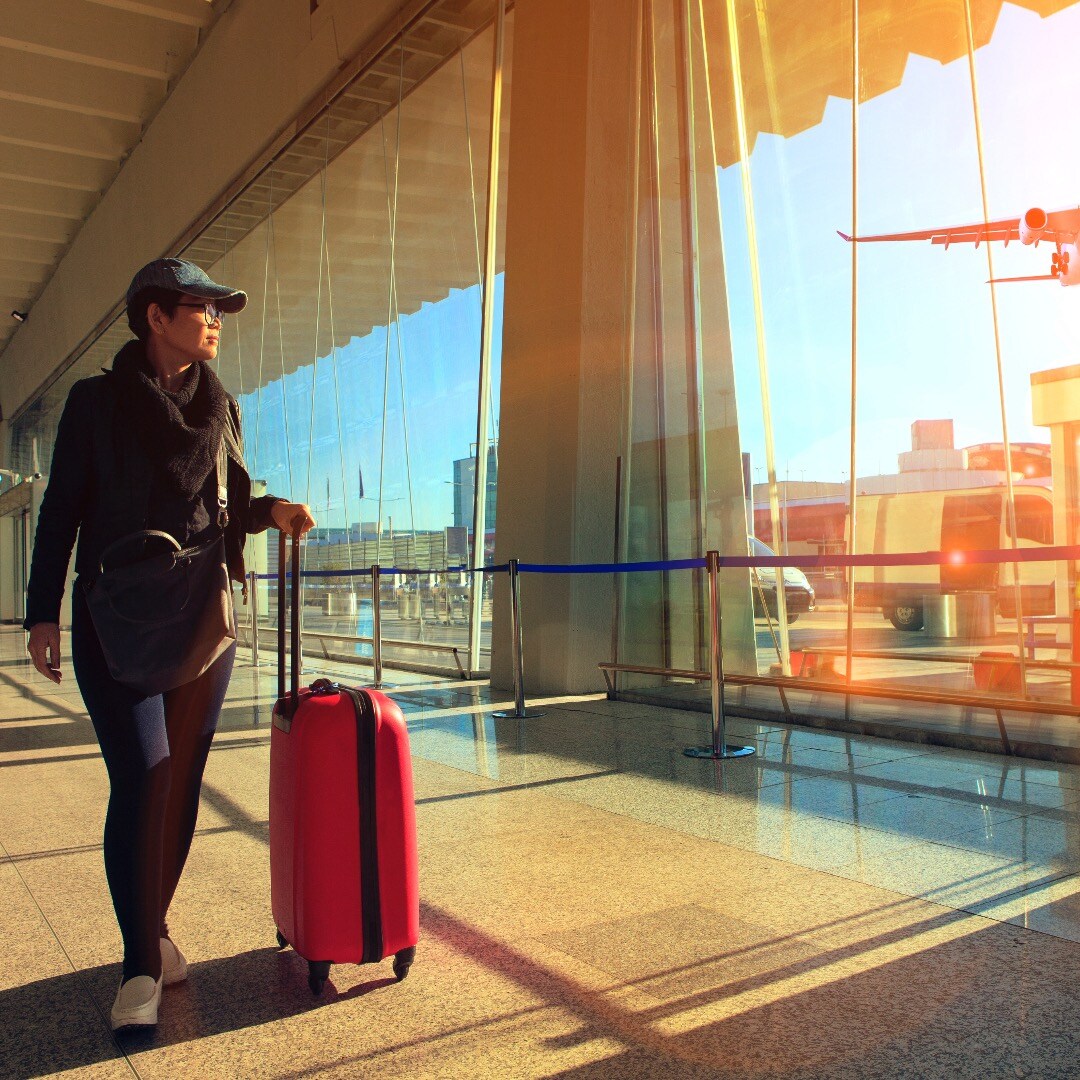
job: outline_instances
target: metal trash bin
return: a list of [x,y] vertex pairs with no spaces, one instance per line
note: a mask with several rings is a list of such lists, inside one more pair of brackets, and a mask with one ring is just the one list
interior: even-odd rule
[[945,639],[977,640],[994,637],[995,633],[994,593],[987,591],[966,591],[954,593],[925,596],[923,600],[924,628],[928,636]]

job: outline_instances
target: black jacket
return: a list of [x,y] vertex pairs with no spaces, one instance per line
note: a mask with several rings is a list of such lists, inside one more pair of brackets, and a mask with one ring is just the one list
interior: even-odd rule
[[[27,593],[25,630],[40,622],[58,622],[71,551],[78,535],[75,570],[78,575],[97,574],[102,553],[114,540],[149,527],[147,517],[151,487],[157,480],[154,467],[139,443],[134,425],[117,415],[117,399],[111,371],[76,382],[70,390],[58,428],[48,484],[40,508]],[[245,582],[243,548],[247,535],[262,532],[272,524],[271,510],[277,499],[272,495],[251,499],[251,481],[244,463],[239,408],[230,395],[230,408],[233,424],[226,426],[228,509],[229,520],[224,534],[229,575],[237,582]]]

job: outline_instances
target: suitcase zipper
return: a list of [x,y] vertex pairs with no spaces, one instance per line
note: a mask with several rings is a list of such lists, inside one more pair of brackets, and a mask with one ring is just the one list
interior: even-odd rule
[[383,937],[382,933],[376,807],[376,718],[373,704],[366,693],[344,686],[339,688],[353,701],[357,720],[358,786],[359,791],[361,899],[363,942],[363,963],[377,963],[383,959]]

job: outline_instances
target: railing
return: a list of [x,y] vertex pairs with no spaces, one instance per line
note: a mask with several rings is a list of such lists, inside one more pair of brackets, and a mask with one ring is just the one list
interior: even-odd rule
[[[1080,623],[1080,601],[1076,616],[1017,615],[1017,654],[984,653],[974,657],[939,651],[910,652],[896,649],[856,649],[849,638],[846,648],[810,645],[791,650],[790,659],[799,658],[798,671],[788,676],[788,664],[780,664],[780,674],[724,673],[720,569],[741,568],[751,570],[779,659],[781,648],[757,572],[763,568],[777,569],[777,584],[783,580],[783,567],[804,569],[915,566],[944,566],[1041,562],[1072,563],[1080,559],[1080,545],[1036,549],[905,553],[897,555],[761,556],[723,556],[711,550],[705,558],[631,563],[563,564],[522,563],[514,558],[505,564],[475,568],[453,567],[443,570],[373,566],[362,570],[320,570],[303,572],[301,576],[315,578],[371,577],[373,636],[308,632],[316,641],[335,640],[372,645],[376,687],[382,683],[383,645],[451,654],[462,678],[473,672],[473,659],[467,648],[435,642],[383,640],[381,628],[379,583],[382,575],[508,574],[510,587],[514,709],[494,714],[520,719],[543,715],[526,704],[520,576],[524,574],[628,574],[705,570],[708,584],[708,670],[602,661],[598,664],[612,697],[618,695],[618,674],[631,673],[710,683],[711,746],[686,748],[687,755],[721,759],[751,755],[754,747],[728,745],[725,738],[727,709],[725,691],[728,686],[762,686],[776,688],[785,715],[792,717],[787,695],[792,690],[854,698],[886,699],[987,710],[995,714],[1001,745],[1007,754],[1013,750],[1003,715],[1007,713],[1080,717],[1080,663],[1074,635],[1073,660],[1037,660],[1035,629],[1040,623]],[[851,666],[855,660],[898,660],[949,665],[963,664],[1012,675],[1018,668],[1023,696],[912,688],[854,681]],[[1036,700],[1026,695],[1028,672],[1058,672],[1068,675],[1073,696],[1070,702]],[[842,658],[848,662],[843,676],[822,677],[808,658]],[[258,663],[258,609],[254,600],[251,615],[253,663]],[[939,586],[926,585],[927,594],[946,592]],[[250,575],[253,595],[256,576],[270,579],[272,575]],[[1071,646],[1055,641],[1050,647],[1057,649]]]
[[[982,653],[975,657],[936,652],[916,654],[899,650],[861,650],[852,648],[850,640],[846,649],[804,646],[790,655],[846,657],[849,665],[842,681],[778,675],[729,674],[720,681],[734,686],[767,686],[777,689],[784,712],[792,717],[785,691],[791,689],[826,694],[950,705],[992,711],[996,718],[1001,745],[1006,755],[1013,751],[1003,714],[1007,712],[1080,717],[1080,663],[1075,630],[1080,619],[1080,596],[1073,616],[1016,616],[1022,646],[1014,656]],[[935,690],[930,691],[853,682],[850,663],[856,659],[880,659],[975,665],[1012,672],[1019,668],[1021,684],[1026,692],[1026,671],[1051,671],[1069,674],[1073,701],[1040,701],[1027,696],[1016,698]],[[731,557],[718,559],[718,564],[727,566],[820,568],[829,567],[941,565],[948,566],[994,563],[1071,562],[1080,557],[1080,546],[1041,548],[1037,550],[905,553],[900,555]],[[622,672],[713,682],[713,698],[717,697],[715,678],[710,672],[602,661],[598,666],[603,673],[610,696],[617,696],[617,687],[612,678]],[[1049,647],[1071,649],[1074,660],[1035,660],[1035,626],[1040,623],[1073,625],[1073,640],[1068,643],[1053,642]],[[927,585],[927,593],[945,591]],[[714,634],[714,649],[720,635]]]
[[[378,565],[354,570],[301,570],[301,579],[345,579],[370,578],[370,591],[373,627],[371,636],[319,630],[302,629],[302,636],[319,642],[336,641],[372,646],[373,687],[382,687],[384,662],[384,648],[450,655],[462,680],[476,675],[474,659],[469,648],[446,643],[387,638],[382,634],[381,578],[385,575],[396,575],[404,577],[453,573],[491,574],[509,570],[509,565],[470,568],[461,566],[442,569],[383,567]],[[259,651],[260,628],[258,600],[257,581],[277,581],[277,574],[248,573],[250,604],[248,627],[251,639],[252,666],[260,666]],[[330,658],[326,645],[322,644],[324,657]]]

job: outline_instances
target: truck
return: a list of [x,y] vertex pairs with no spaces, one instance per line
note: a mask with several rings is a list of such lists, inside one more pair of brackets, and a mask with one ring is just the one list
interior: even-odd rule
[[[1016,581],[1019,574],[1021,608],[1025,615],[1054,615],[1055,577],[1059,563],[1045,562],[966,564],[962,552],[1014,548],[1008,525],[1006,486],[985,487],[856,496],[855,554],[879,554],[938,551],[956,554],[956,559],[942,565],[853,567],[855,607],[879,609],[898,630],[913,631],[922,629],[926,596],[973,591],[991,593],[998,613],[1007,618],[1016,616]],[[1048,488],[1021,484],[1014,487],[1016,514],[1016,547],[1026,549],[1051,546],[1054,542],[1052,493]]]

